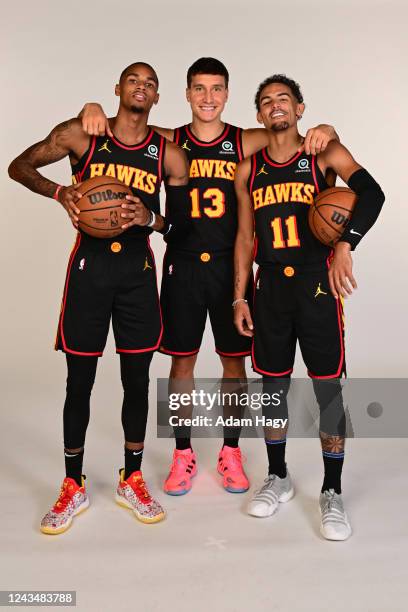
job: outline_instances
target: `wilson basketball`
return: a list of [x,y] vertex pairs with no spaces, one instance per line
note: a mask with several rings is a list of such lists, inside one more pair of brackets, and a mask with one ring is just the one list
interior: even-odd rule
[[310,208],[308,217],[310,229],[316,238],[321,242],[329,246],[334,246],[341,236],[351,216],[353,210],[357,201],[357,196],[353,191],[346,187],[335,187],[322,191],[316,198]]
[[123,210],[121,206],[126,200],[126,195],[132,195],[132,191],[123,183],[117,179],[107,176],[102,176],[89,179],[83,182],[77,189],[83,196],[75,204],[80,210],[78,227],[86,233],[94,237],[101,238],[112,238],[119,235],[125,230],[120,227],[128,221],[120,216]]

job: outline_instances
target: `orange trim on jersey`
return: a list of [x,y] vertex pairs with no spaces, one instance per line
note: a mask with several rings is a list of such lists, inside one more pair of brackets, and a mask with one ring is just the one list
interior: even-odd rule
[[149,129],[150,131],[142,142],[136,145],[129,146],[123,144],[119,141],[113,136],[112,137],[112,141],[118,146],[126,150],[137,150],[142,148],[148,144],[152,138],[154,133],[155,133],[150,127]]
[[180,128],[175,128],[174,131],[173,138],[173,142],[178,145],[179,145],[180,135]]
[[316,156],[313,155],[312,158],[312,174],[316,190],[317,194],[321,193],[320,192],[320,189],[317,181],[315,164]]
[[236,137],[236,141],[238,153],[239,162],[243,160],[242,139],[242,128],[237,128]]
[[251,158],[251,172],[249,185],[249,189],[250,195],[252,195],[251,193],[253,189],[253,185],[255,176],[256,168],[256,154],[253,154]]
[[163,169],[165,145],[165,139],[162,135],[161,137],[160,144],[160,148],[158,164],[158,181],[159,189],[161,183],[163,179],[162,177],[163,175]]
[[187,133],[189,137],[196,145],[204,147],[210,147],[215,145],[222,141],[227,135],[229,131],[231,126],[229,124],[225,124],[225,127],[223,133],[218,137],[216,139],[209,142],[203,142],[197,139],[192,133],[188,125],[185,126],[186,133]]
[[271,166],[280,168],[283,167],[290,165],[302,154],[302,151],[298,151],[291,159],[284,163],[278,163],[272,160],[269,156],[267,152],[267,147],[265,147],[261,152],[266,162]]
[[94,136],[92,140],[92,141],[88,156],[84,165],[83,169],[77,173],[78,177],[78,182],[81,182],[85,171],[87,168],[90,162],[94,152],[96,144],[96,136]]

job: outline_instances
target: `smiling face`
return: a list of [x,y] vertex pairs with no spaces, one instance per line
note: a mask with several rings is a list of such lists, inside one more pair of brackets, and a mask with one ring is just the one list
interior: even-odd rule
[[197,74],[191,77],[191,84],[186,90],[186,94],[187,100],[190,104],[194,117],[204,122],[211,122],[218,119],[223,111],[228,98],[228,89],[227,89],[224,76],[220,75],[204,74]]
[[127,68],[121,76],[120,81],[115,88],[115,94],[120,97],[120,106],[136,114],[148,113],[153,105],[158,103],[159,97],[157,76],[153,69],[146,65],[142,64],[133,64]]
[[295,125],[304,112],[304,104],[298,102],[291,90],[287,85],[280,83],[273,83],[264,87],[260,94],[259,105],[259,110],[257,114],[258,122],[263,124],[265,128],[276,132],[285,130]]

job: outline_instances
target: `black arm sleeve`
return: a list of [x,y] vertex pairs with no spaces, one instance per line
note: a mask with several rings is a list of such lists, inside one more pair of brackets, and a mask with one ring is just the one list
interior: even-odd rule
[[373,225],[379,216],[385,197],[381,188],[374,179],[365,169],[361,168],[352,174],[348,181],[348,185],[358,196],[358,200],[350,220],[340,240],[347,242],[351,245],[353,251],[360,241]]
[[164,235],[164,240],[169,244],[173,244],[180,243],[184,237],[191,229],[191,220],[190,207],[191,209],[189,194],[188,185],[178,186],[166,185],[166,211],[164,219],[164,226],[160,232]]

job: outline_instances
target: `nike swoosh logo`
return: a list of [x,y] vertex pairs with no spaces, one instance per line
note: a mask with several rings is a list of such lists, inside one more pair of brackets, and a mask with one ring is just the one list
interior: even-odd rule
[[353,234],[354,234],[358,235],[362,237],[362,234],[358,232],[353,229],[350,229],[350,233]]

